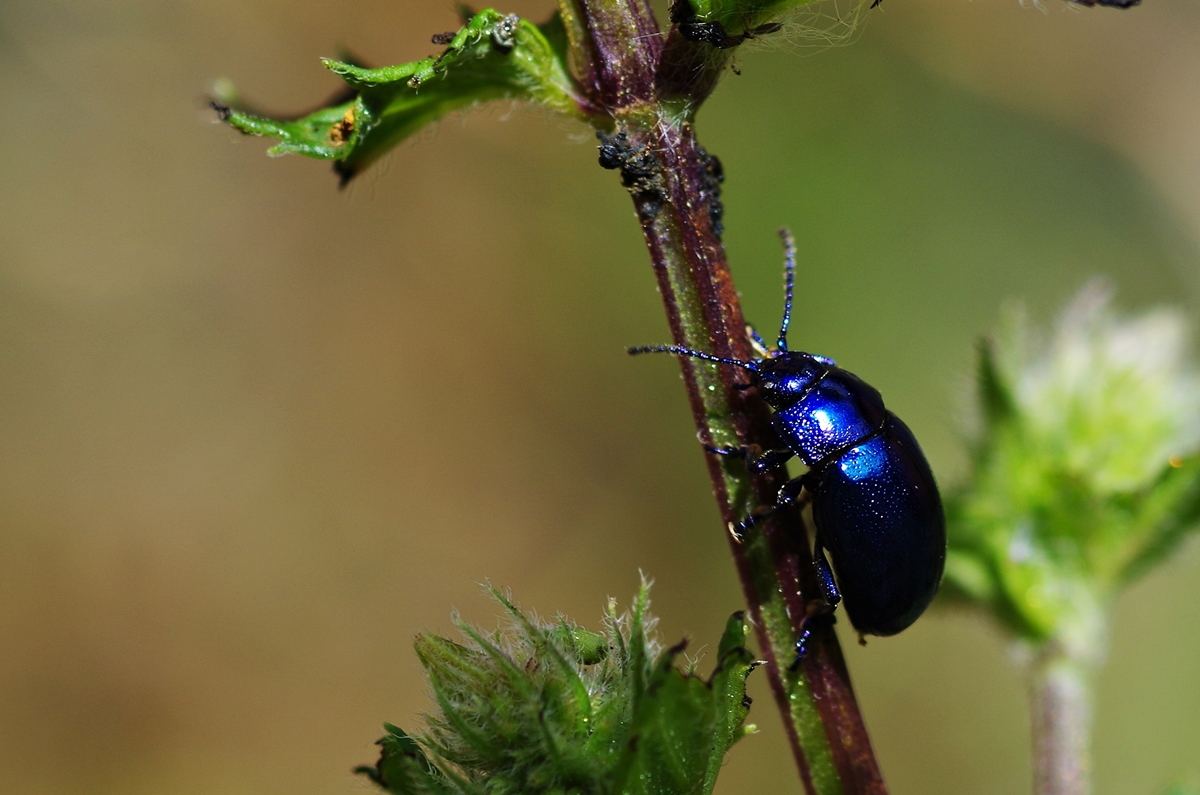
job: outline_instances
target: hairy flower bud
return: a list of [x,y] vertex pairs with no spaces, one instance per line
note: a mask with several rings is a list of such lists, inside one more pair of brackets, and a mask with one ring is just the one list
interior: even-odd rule
[[415,646],[439,708],[426,716],[427,730],[413,737],[389,724],[377,765],[357,769],[389,792],[407,795],[465,795],[469,793],[649,793],[710,794],[727,749],[753,727],[742,726],[749,707],[744,681],[756,663],[744,645],[746,628],[741,613],[731,617],[719,646],[717,668],[707,681],[674,665],[686,642],[663,651],[654,637],[645,584],[629,612],[619,616],[610,604],[604,633],[589,632],[560,617],[546,624],[522,613],[500,592],[491,593],[508,614],[509,625],[490,634],[459,621],[464,644],[426,633],[416,637]]
[[946,572],[948,584],[960,594],[985,605],[1021,639],[1040,643],[1051,639],[1076,648],[1080,654],[1099,653],[1109,607],[1121,587],[1163,557],[1200,518],[1200,381],[1188,358],[1186,325],[1178,312],[1160,309],[1135,317],[1120,317],[1110,309],[1110,291],[1100,282],[1087,286],[1065,310],[1051,338],[1036,340],[1020,311],[1011,312],[998,338],[982,345],[979,378],[982,427],[976,442],[971,477],[950,502],[950,547]]

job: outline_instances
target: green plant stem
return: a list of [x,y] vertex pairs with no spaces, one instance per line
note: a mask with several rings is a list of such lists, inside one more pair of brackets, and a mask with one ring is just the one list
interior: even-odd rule
[[[622,133],[637,167],[622,169],[623,182],[630,191],[652,261],[675,344],[745,361],[754,357],[722,244],[713,227],[714,190],[709,157],[696,140],[692,120],[696,108],[711,90],[728,54],[709,52],[709,45],[686,41],[675,28],[664,40],[645,0],[561,0],[562,14],[585,62],[578,69],[585,93],[609,118],[597,120],[597,126]],[[817,626],[802,665],[791,671],[795,642],[804,624],[808,603],[819,595],[807,535],[798,511],[766,521],[740,541],[729,534],[730,547],[766,665],[766,670],[807,795],[887,795],[854,694],[835,631],[828,621]],[[765,403],[738,387],[746,378],[743,370],[680,357],[680,364],[699,438],[713,446],[757,445],[765,448],[780,447]],[[741,460],[709,454],[706,462],[724,526],[731,527],[757,507],[771,504],[787,473],[750,474]]]
[[1091,769],[1090,740],[1093,700],[1093,665],[1055,645],[1042,653],[1033,663],[1030,684],[1035,795],[1089,795]]
[[[799,672],[788,671],[808,600],[817,594],[805,529],[798,514],[772,520],[740,542],[729,534],[730,547],[757,630],[770,681],[807,791],[816,795],[831,793],[884,793],[885,789],[854,696],[833,627],[821,627]],[[690,124],[648,114],[646,118],[627,117],[625,128],[632,139],[658,154],[667,201],[654,217],[643,222],[643,231],[655,268],[675,343],[738,359],[753,357],[722,245],[712,233],[702,187],[694,176],[702,167],[702,157]],[[778,446],[764,403],[735,387],[745,379],[741,371],[684,358],[679,359],[700,438],[715,446],[750,444],[766,448]],[[785,476],[778,474],[751,476],[741,461],[709,454],[707,462],[723,523],[728,527],[759,506],[771,503]]]

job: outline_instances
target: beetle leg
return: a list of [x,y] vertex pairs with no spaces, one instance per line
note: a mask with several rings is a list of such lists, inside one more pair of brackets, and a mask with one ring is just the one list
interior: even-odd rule
[[[739,542],[743,541],[745,533],[759,523],[781,511],[796,507],[800,507],[808,501],[808,495],[802,494],[805,484],[803,478],[796,478],[784,484],[778,493],[776,503],[768,507],[764,506],[757,509],[741,522],[730,526],[730,531]],[[791,451],[769,451],[763,454],[760,458],[776,453],[792,455]]]
[[801,477],[789,481],[782,486],[777,494],[776,503],[776,508],[801,507],[808,502],[809,496],[805,493],[805,479]]
[[754,474],[759,474],[781,466],[796,454],[792,450],[784,448],[765,451],[749,458],[747,465],[748,470]]
[[807,651],[807,646],[812,634],[812,620],[806,616],[799,636],[794,647],[795,653],[795,657],[793,661],[789,666],[789,671],[796,671],[799,667]]
[[834,579],[832,571],[819,536],[819,534],[814,543],[814,550],[813,557],[819,585],[823,593],[824,599],[831,611],[841,602],[841,595]]
[[789,666],[788,671],[796,671],[799,667],[805,656],[815,628],[822,622],[834,623],[836,619],[834,618],[832,608],[820,601],[815,600],[808,605],[805,617],[801,625],[800,632],[794,647],[796,657]]
[[[842,599],[819,536],[814,540],[813,561],[817,576],[818,585],[822,592],[823,600],[813,600],[808,603],[804,620],[795,647],[796,657],[788,670],[796,671],[805,656],[815,624],[821,620],[834,621],[833,613]],[[785,484],[785,490],[793,484]]]
[[701,440],[703,448],[710,453],[723,456],[747,459],[747,469],[754,474],[759,474],[780,466],[796,454],[789,449],[785,448],[768,450],[763,452],[756,446],[727,447],[723,448],[707,444]]
[[697,438],[704,450],[712,454],[728,457],[737,458],[749,458],[755,451],[746,446],[719,447],[709,444],[705,441],[706,432],[702,431],[697,431]]
[[702,442],[702,446],[706,451],[715,455],[737,458],[746,458],[749,453],[748,448],[744,447],[730,447],[726,448],[716,447]]
[[758,524],[774,515],[780,510],[780,506],[772,506],[770,507],[761,507],[752,512],[743,520],[735,524],[731,524],[729,528],[730,532],[739,543],[743,542],[746,532]]

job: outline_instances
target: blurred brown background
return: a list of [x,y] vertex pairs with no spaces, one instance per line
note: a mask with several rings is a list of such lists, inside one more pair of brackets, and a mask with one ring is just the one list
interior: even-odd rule
[[[429,35],[455,26],[449,1],[5,0],[0,6],[0,89],[8,119],[0,147],[0,789],[4,793],[340,793],[364,791],[348,769],[371,759],[383,719],[411,726],[427,701],[409,639],[421,629],[450,630],[450,608],[489,624],[494,613],[475,583],[510,585],[523,605],[595,625],[608,594],[628,600],[641,569],[653,576],[663,635],[710,645],[740,597],[672,361],[627,359],[621,348],[668,336],[630,204],[613,175],[598,168],[588,131],[537,112],[498,106],[447,120],[341,194],[325,163],[264,157],[265,144],[215,125],[202,100],[214,77],[230,76],[247,96],[280,111],[308,107],[337,86],[316,60],[343,43],[378,65],[426,56]],[[1126,308],[1200,302],[1200,3],[1153,0],[1130,12],[1023,6],[1016,0],[885,0],[852,46],[816,52],[788,47],[747,52],[700,118],[702,140],[725,161],[728,248],[749,316],[769,329],[781,310],[778,225],[791,225],[801,242],[802,297],[793,343],[834,357],[875,384],[922,439],[943,484],[953,484],[963,467],[960,422],[975,338],[994,324],[1002,300],[1023,297],[1043,320],[1093,273],[1111,277]],[[1026,793],[1029,773],[1024,692],[997,633],[973,617],[935,612],[901,637],[845,646],[878,752],[895,795]],[[1195,544],[1124,597],[1099,694],[1095,765],[1098,795],[1153,794],[1177,774],[1200,771],[1200,547]],[[762,679],[752,717],[763,729],[732,752],[720,793],[799,792]],[[550,0],[522,0],[502,7],[542,19]]]

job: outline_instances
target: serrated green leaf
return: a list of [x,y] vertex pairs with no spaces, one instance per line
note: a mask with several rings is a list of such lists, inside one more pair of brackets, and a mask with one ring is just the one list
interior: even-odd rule
[[718,665],[708,682],[675,665],[684,644],[661,654],[652,634],[654,619],[648,614],[648,596],[644,585],[629,612],[618,616],[610,605],[604,634],[586,632],[560,616],[552,625],[523,614],[505,595],[491,591],[506,612],[509,625],[487,634],[459,621],[463,644],[424,634],[415,643],[439,708],[426,716],[427,730],[413,738],[391,725],[380,744],[384,751],[377,766],[358,769],[390,792],[412,795],[636,795],[709,795],[728,747],[745,733],[745,680],[754,662],[744,645],[746,628],[741,613],[730,619],[718,648]]
[[268,150],[268,154],[275,155],[294,153],[316,158],[330,159],[338,157],[345,149],[343,137],[346,130],[353,128],[354,102],[349,102],[324,108],[295,120],[271,119],[215,103],[214,106],[222,119],[245,134],[279,138],[280,142]]
[[754,655],[745,647],[746,627],[744,612],[736,612],[729,619],[718,649],[719,663],[710,680],[715,713],[712,743],[702,792],[707,795],[713,791],[727,750],[753,728],[745,726],[751,702],[746,692],[746,679],[756,666]]
[[684,647],[684,643],[666,651],[656,666],[636,707],[631,735],[616,780],[617,791],[629,795],[666,795],[670,793],[711,794],[727,750],[744,734],[743,726],[749,707],[745,689],[746,678],[753,668],[753,655],[744,647],[745,637],[744,615],[736,612],[729,621],[719,646],[719,664],[708,682],[678,668],[674,662]]
[[385,729],[388,733],[376,743],[381,749],[380,759],[374,767],[359,767],[354,772],[367,776],[386,791],[398,795],[450,795],[453,790],[448,786],[444,776],[428,759],[416,741],[401,729],[391,724],[385,724]]
[[403,140],[430,123],[450,113],[491,100],[508,99],[532,101],[581,118],[583,102],[566,67],[565,35],[558,15],[541,27],[513,15],[486,8],[473,16],[455,35],[441,54],[410,63],[370,70],[348,62],[326,59],[324,64],[358,93],[352,101],[340,102],[296,119],[274,119],[242,109],[214,103],[222,119],[246,134],[279,138],[280,142],[268,151],[274,155],[291,153],[335,161],[335,168],[345,183]]
[[1200,456],[1192,456],[1186,459],[1178,459],[1171,462],[1158,481],[1150,489],[1138,512],[1136,523],[1143,528],[1141,544],[1133,551],[1119,575],[1122,585],[1135,580],[1175,550],[1188,534],[1200,528]]
[[624,757],[616,778],[616,791],[628,795],[689,795],[702,792],[715,731],[715,713],[712,689],[700,679],[686,675],[675,667],[675,659],[683,651],[684,643],[666,651],[655,668],[638,700]]
[[977,377],[977,386],[981,409],[986,423],[993,428],[1013,419],[1016,415],[1016,402],[1011,390],[1011,386],[1001,371],[994,352],[993,344],[987,340],[982,340],[978,346],[979,355]]

